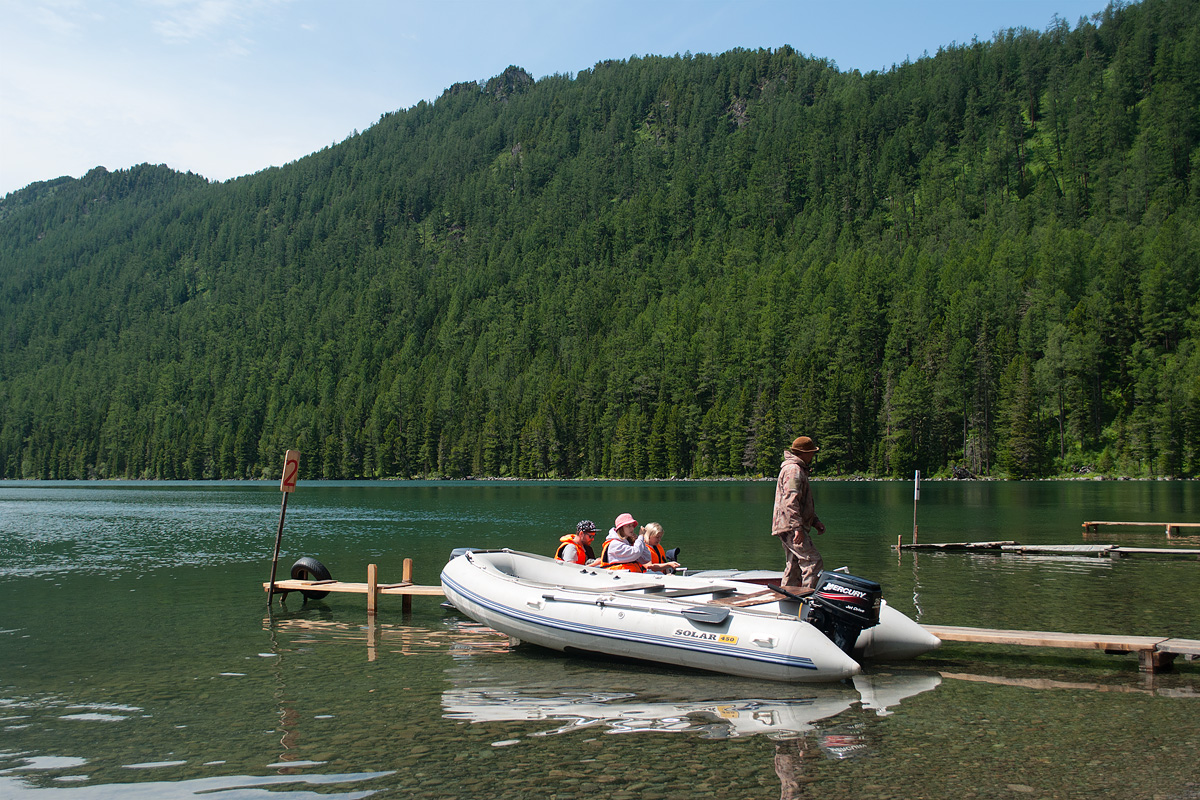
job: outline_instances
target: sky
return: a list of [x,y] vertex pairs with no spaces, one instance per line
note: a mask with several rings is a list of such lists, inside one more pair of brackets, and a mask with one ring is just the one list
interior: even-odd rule
[[885,70],[951,44],[990,40],[997,31],[1021,27],[1044,31],[1056,16],[1071,26],[1103,10],[1108,0],[621,0],[85,0],[0,0],[0,197],[34,182],[82,174],[99,165],[115,171],[149,161],[221,181],[293,161],[373,125],[382,114],[436,99],[448,86],[461,81],[485,81],[515,64],[538,78],[555,74],[573,75],[607,59],[791,46],[803,54],[832,60],[841,70]]

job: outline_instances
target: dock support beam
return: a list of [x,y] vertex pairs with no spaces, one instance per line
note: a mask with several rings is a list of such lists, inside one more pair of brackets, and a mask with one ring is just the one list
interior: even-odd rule
[[375,616],[377,612],[378,590],[378,568],[376,564],[370,563],[367,569],[367,611],[370,616]]
[[[406,558],[403,560],[402,573],[402,582],[407,583],[412,583],[412,576],[413,562],[411,558]],[[402,615],[411,615],[412,607],[412,597],[409,593],[402,596]]]

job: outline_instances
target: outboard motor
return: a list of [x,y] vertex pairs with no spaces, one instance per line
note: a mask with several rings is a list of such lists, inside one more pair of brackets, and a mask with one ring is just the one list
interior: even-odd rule
[[879,620],[882,589],[878,583],[847,574],[823,571],[820,575],[814,592],[805,603],[800,617],[820,630],[844,652],[850,655],[861,631],[877,625]]

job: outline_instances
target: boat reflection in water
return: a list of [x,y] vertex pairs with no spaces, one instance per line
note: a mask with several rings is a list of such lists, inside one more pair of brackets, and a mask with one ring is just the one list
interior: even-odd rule
[[[634,663],[625,668],[591,665],[584,670],[567,658],[515,659],[509,654],[506,667],[485,658],[447,671],[453,686],[442,693],[444,718],[474,722],[549,722],[551,726],[529,735],[543,736],[604,727],[606,733],[677,732],[698,734],[701,738],[720,739],[764,735],[783,740],[818,730],[818,723],[829,720],[856,706],[884,716],[904,699],[936,688],[942,680],[936,673],[909,671],[857,675],[840,685],[782,686],[767,682],[696,674],[679,675]],[[843,757],[855,748],[835,744],[832,738],[826,751],[832,757]]]

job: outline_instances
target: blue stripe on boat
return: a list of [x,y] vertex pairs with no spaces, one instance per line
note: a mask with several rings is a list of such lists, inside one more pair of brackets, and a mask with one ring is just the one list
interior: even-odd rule
[[546,628],[586,634],[609,639],[638,642],[655,646],[688,651],[702,652],[723,657],[754,661],[807,670],[816,670],[817,666],[809,658],[757,652],[730,645],[712,645],[697,641],[675,641],[628,631],[578,624],[569,624],[496,603],[472,591],[450,579],[442,572],[441,581],[457,593],[477,604],[509,618]]

